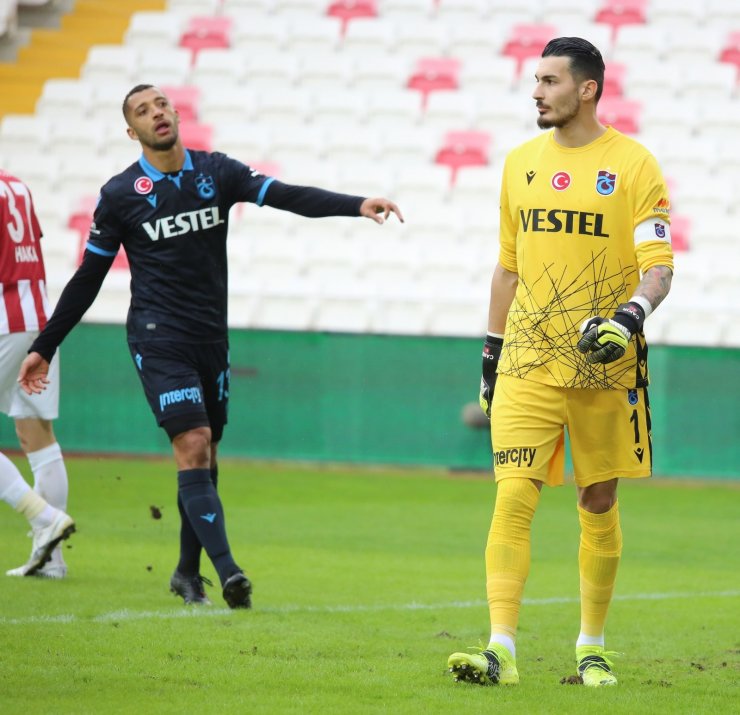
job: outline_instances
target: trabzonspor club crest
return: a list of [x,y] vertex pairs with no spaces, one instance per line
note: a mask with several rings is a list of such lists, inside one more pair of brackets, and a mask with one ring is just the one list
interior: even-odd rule
[[207,176],[200,172],[195,179],[196,188],[200,197],[204,199],[210,199],[214,197],[216,192],[213,178],[211,176]]
[[605,196],[611,195],[615,189],[617,176],[616,174],[612,174],[605,170],[599,170],[597,176],[596,185],[596,189],[599,194]]

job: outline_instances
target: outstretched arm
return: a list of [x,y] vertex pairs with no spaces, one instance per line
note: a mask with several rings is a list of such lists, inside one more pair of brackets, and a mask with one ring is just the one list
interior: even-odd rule
[[354,217],[362,215],[370,218],[382,224],[392,212],[397,214],[400,220],[403,220],[398,207],[387,199],[381,198],[367,198],[329,191],[320,188],[287,184],[273,179],[268,185],[263,201],[264,205],[298,214],[310,218],[318,218],[334,216],[343,216]]

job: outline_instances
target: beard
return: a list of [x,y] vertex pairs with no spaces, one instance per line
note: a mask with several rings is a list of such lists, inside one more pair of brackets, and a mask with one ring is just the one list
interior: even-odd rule
[[179,133],[177,127],[175,127],[172,136],[161,140],[155,138],[151,140],[144,140],[139,138],[142,144],[155,151],[166,151],[172,148],[177,142],[179,137]]
[[537,120],[537,124],[540,129],[562,128],[571,122],[577,116],[580,109],[580,103],[578,99],[574,97],[573,101],[563,108],[559,115],[549,119],[539,116]]
[[156,151],[167,151],[177,144],[177,140],[178,136],[176,131],[172,136],[167,139],[157,140],[149,142],[141,142],[151,149],[153,149]]

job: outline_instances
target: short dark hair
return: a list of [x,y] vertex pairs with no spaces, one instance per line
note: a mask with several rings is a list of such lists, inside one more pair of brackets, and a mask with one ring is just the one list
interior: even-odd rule
[[577,80],[593,80],[597,82],[597,89],[594,102],[598,103],[603,91],[605,67],[601,53],[591,42],[579,37],[559,37],[548,42],[542,53],[542,57],[555,56],[564,56],[570,58],[570,72]]
[[123,115],[128,123],[128,101],[131,96],[137,93],[154,87],[154,85],[150,84],[138,84],[129,91],[124,98],[122,106]]

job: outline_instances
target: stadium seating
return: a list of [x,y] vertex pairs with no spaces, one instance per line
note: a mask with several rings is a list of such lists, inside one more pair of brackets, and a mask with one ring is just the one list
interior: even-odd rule
[[414,22],[431,18],[434,14],[436,8],[436,4],[435,0],[382,0],[381,5],[383,16],[388,18],[395,22]]
[[213,134],[213,127],[209,124],[202,124],[196,121],[181,120],[179,127],[180,135],[185,146],[195,150],[208,151],[212,151],[214,147],[212,142]]
[[489,162],[488,155],[491,139],[489,133],[474,131],[454,131],[446,134],[442,144],[435,158],[436,163],[449,167],[451,171],[450,180],[451,185],[454,185],[459,171],[465,167],[486,166]]
[[729,33],[726,38],[720,49],[719,58],[721,62],[733,65],[738,69],[738,77],[740,80],[740,30]]
[[597,11],[594,20],[598,23],[606,24],[612,28],[612,40],[616,42],[620,28],[626,25],[641,25],[646,23],[646,10],[647,0],[605,0]]
[[436,16],[437,20],[445,24],[450,23],[461,25],[472,25],[480,21],[485,19],[488,14],[489,6],[487,0],[444,0],[437,2],[426,3],[436,10]]
[[393,51],[410,59],[427,56],[439,57],[446,54],[448,46],[448,33],[446,28],[443,24],[430,20],[413,23],[403,23],[396,26]]
[[502,49],[502,54],[513,58],[517,61],[518,75],[526,59],[540,56],[543,48],[551,38],[557,35],[556,26],[549,24],[520,24],[512,27],[511,32]]
[[124,37],[126,46],[144,48],[173,47],[177,45],[184,28],[184,18],[180,13],[171,12],[138,11],[131,16],[129,26]]
[[198,121],[199,111],[200,89],[196,86],[187,85],[173,86],[164,84],[161,88],[173,104],[176,107],[181,121],[190,122]]
[[472,24],[460,23],[452,24],[448,29],[448,40],[447,44],[449,56],[458,58],[464,62],[469,60],[484,63],[498,58],[504,39],[505,30],[501,23],[486,19]]
[[377,4],[376,0],[335,0],[328,5],[326,12],[328,16],[337,18],[341,22],[342,28],[342,34],[346,34],[346,29],[350,22],[354,20],[372,18],[377,17]]
[[[403,244],[385,265],[376,252],[365,266],[366,243],[380,237],[371,222],[288,220],[279,212],[243,205],[234,208],[229,250],[234,266],[232,322],[241,326],[479,335],[485,328],[488,280],[497,255],[498,205],[502,163],[507,151],[536,133],[531,92],[542,46],[556,34],[575,34],[591,38],[602,50],[608,66],[599,118],[638,139],[655,153],[670,183],[674,205],[672,239],[687,281],[677,281],[676,306],[705,294],[722,303],[737,300],[729,279],[708,282],[708,271],[690,269],[707,252],[738,256],[731,228],[736,210],[731,188],[740,182],[740,159],[727,149],[739,135],[740,5],[729,0],[522,0],[514,5],[509,0],[170,0],[165,11],[134,11],[121,45],[93,45],[85,56],[78,78],[51,76],[41,84],[33,115],[6,114],[0,125],[0,157],[4,165],[23,175],[44,204],[43,222],[51,228],[50,267],[69,274],[69,230],[86,236],[91,212],[73,208],[80,194],[94,197],[102,181],[139,157],[139,146],[127,138],[121,115],[121,98],[138,81],[162,84],[178,108],[187,145],[221,150],[286,181],[351,192],[388,194],[402,206],[408,223],[384,226],[378,251],[389,250],[386,237]],[[125,279],[117,275],[109,297],[93,319],[125,315]],[[659,340],[679,340],[661,314],[670,316],[672,297],[650,321]],[[725,322],[710,334],[725,344],[731,332]],[[281,246],[254,246],[257,240]]]
[[426,105],[421,107],[421,119],[423,126],[441,131],[451,128],[468,129],[473,127],[475,119],[476,100],[472,93],[451,91],[437,91],[427,96]]
[[416,62],[412,73],[407,82],[407,88],[421,92],[422,99],[422,107],[426,107],[428,95],[432,92],[443,90],[457,90],[459,85],[460,62],[453,58],[422,58]]
[[603,96],[599,103],[597,112],[601,122],[612,126],[620,132],[631,135],[635,135],[639,133],[640,129],[640,119],[641,103],[635,100],[630,100],[617,96]]
[[340,45],[341,40],[340,29],[341,25],[336,18],[308,16],[309,17],[294,18],[287,22],[285,27],[286,41],[289,45],[292,53],[305,59],[309,59],[324,55],[333,56]]
[[189,19],[179,40],[179,46],[189,49],[192,53],[192,60],[194,63],[200,50],[218,48],[222,49],[230,47],[231,42],[230,35],[232,22],[230,18],[224,17],[196,16]]

